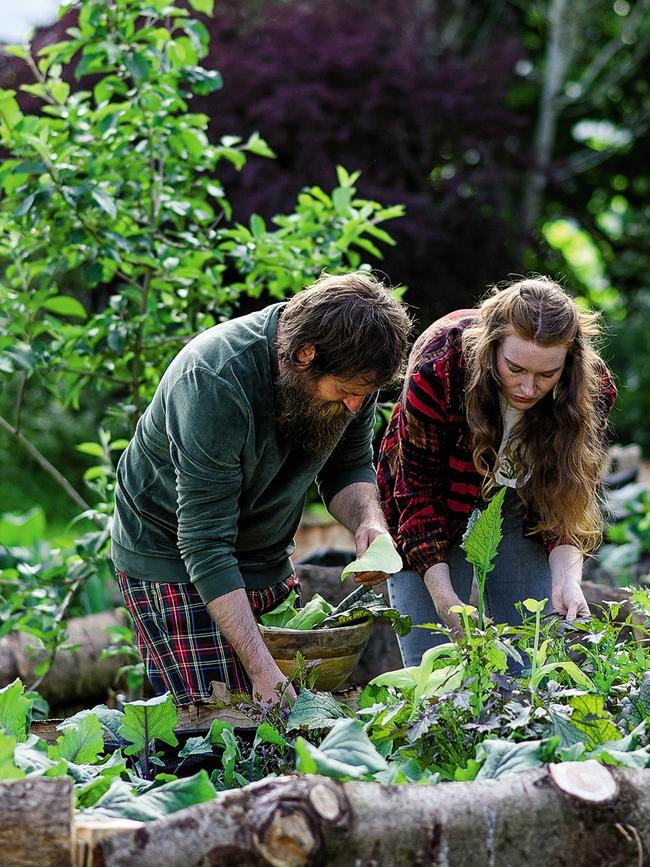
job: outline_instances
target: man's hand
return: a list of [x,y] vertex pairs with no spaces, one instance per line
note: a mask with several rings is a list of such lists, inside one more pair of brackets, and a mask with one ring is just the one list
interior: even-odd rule
[[295,701],[296,697],[295,689],[274,662],[258,672],[251,672],[252,686],[252,690],[253,696],[260,695],[263,701],[277,703],[281,701],[283,703]]
[[588,617],[590,613],[588,605],[581,588],[579,581],[567,578],[561,578],[552,581],[552,586],[551,601],[554,612],[565,616],[568,621],[574,620],[579,617]]
[[[365,482],[356,482],[338,492],[331,500],[328,507],[330,514],[354,534],[357,558],[362,555],[376,536],[389,533],[380,504],[376,486]],[[370,587],[387,580],[387,574],[383,572],[361,572],[354,575],[354,581]]]
[[[277,688],[279,684],[287,684],[287,679],[278,667],[263,641],[244,589],[238,588],[207,603],[207,610],[227,640],[232,644],[252,683],[253,694],[258,693],[264,701],[278,702],[280,698]],[[284,694],[288,700],[296,699],[295,689],[289,683]]]
[[[355,533],[355,540],[356,556],[359,557],[366,551],[370,544],[377,536],[389,534],[386,527],[375,524],[361,524],[357,529]],[[383,582],[388,578],[387,573],[379,571],[371,572],[359,572],[353,574],[353,580],[357,583],[371,587]]]

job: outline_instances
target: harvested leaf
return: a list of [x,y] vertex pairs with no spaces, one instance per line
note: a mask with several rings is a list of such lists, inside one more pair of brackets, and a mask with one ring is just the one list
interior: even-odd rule
[[363,554],[343,569],[341,576],[342,581],[352,573],[371,572],[381,572],[392,574],[402,569],[402,559],[395,549],[392,539],[388,534],[384,533],[374,539]]
[[298,596],[295,590],[291,590],[289,594],[274,608],[260,617],[261,624],[268,627],[284,627],[289,620],[296,616],[297,612],[295,606]]
[[315,594],[309,602],[302,608],[289,620],[283,624],[283,627],[288,629],[307,630],[312,629],[329,615],[334,607],[318,594]]
[[412,626],[412,622],[410,617],[387,605],[383,596],[366,587],[361,586],[342,601],[316,628],[330,628],[347,625],[371,617],[388,617],[396,633],[400,636],[408,634]]

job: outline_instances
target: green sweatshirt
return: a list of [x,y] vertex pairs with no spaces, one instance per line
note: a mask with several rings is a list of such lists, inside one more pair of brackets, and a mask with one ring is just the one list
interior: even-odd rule
[[112,558],[117,569],[138,580],[193,583],[205,602],[238,588],[259,589],[273,585],[292,573],[293,538],[301,516],[307,489],[315,478],[326,505],[340,489],[356,482],[375,482],[371,444],[376,396],[370,395],[327,460],[315,458],[278,436],[274,422],[274,382],[279,372],[274,345],[279,318],[284,302],[205,330],[180,351],[165,373],[149,406],[139,421],[134,436],[118,464],[115,513],[112,528]]

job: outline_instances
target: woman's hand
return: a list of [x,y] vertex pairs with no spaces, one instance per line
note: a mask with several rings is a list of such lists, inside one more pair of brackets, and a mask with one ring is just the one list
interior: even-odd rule
[[464,629],[460,615],[450,612],[451,607],[464,604],[455,592],[451,583],[448,564],[441,561],[428,569],[424,576],[424,581],[430,594],[437,613],[443,624],[451,630],[455,638],[463,637]]
[[578,617],[589,616],[589,608],[581,588],[582,567],[583,561],[582,554],[576,547],[571,545],[561,544],[552,550],[549,556],[549,562],[552,584],[551,601],[554,612],[565,616],[567,620],[574,620]]
[[580,582],[575,579],[567,578],[561,578],[552,582],[552,589],[551,600],[553,609],[555,613],[563,615],[570,621],[580,617],[589,616],[590,613],[588,605],[581,588]]

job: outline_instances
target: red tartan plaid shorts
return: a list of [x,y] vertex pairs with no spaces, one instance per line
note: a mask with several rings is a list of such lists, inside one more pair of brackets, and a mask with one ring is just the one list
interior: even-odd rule
[[[219,631],[194,585],[188,584],[135,579],[115,569],[119,586],[126,606],[132,617],[139,648],[150,682],[156,694],[171,692],[177,704],[206,701],[210,695],[210,681],[224,682],[232,692],[251,692],[251,683],[233,647]],[[268,588],[246,591],[251,608],[256,617],[275,607],[293,588],[300,595],[299,578],[294,574]]]

